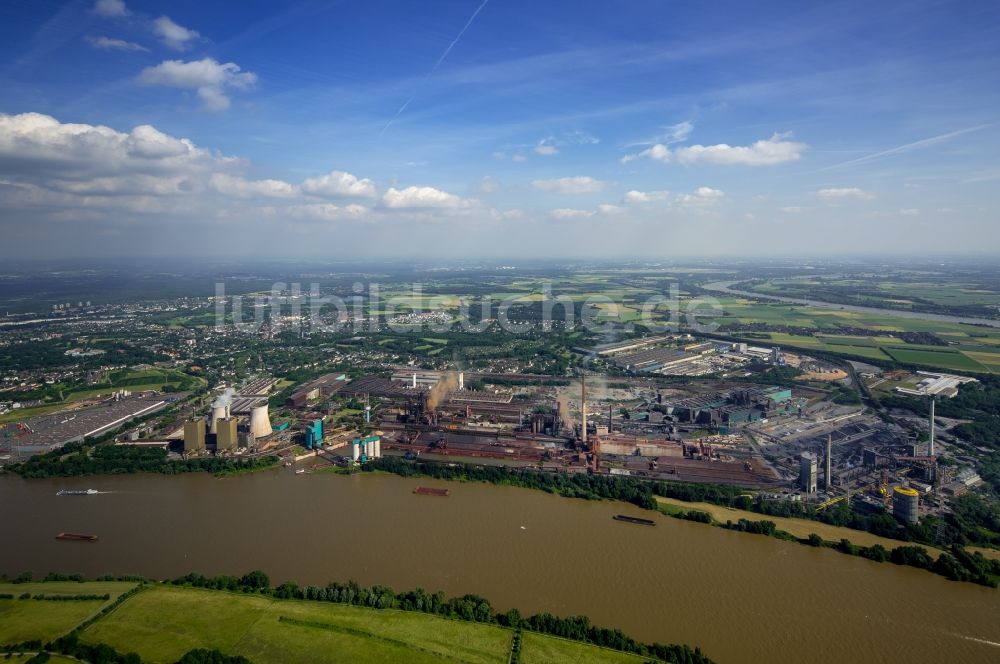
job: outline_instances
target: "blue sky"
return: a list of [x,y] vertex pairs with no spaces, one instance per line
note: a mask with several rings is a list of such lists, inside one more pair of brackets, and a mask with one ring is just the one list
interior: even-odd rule
[[555,243],[566,256],[661,256],[726,254],[994,252],[999,245],[996,186],[1000,178],[1000,4],[993,2],[542,2],[458,0],[427,2],[148,2],[108,0],[63,3],[21,0],[0,6],[0,227],[12,249],[25,256],[133,253],[212,252],[221,241],[244,255],[379,251],[387,255],[545,255]]

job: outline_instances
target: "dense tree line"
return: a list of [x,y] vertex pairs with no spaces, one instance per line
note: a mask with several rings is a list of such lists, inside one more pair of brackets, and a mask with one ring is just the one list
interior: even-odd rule
[[181,460],[169,460],[167,451],[163,449],[111,444],[95,445],[84,443],[71,443],[51,452],[33,457],[10,468],[25,478],[63,477],[102,474],[122,474],[142,472],[169,474],[196,472],[224,473],[268,467],[278,462],[277,456],[241,458],[204,457]]
[[646,509],[657,509],[650,484],[612,476],[584,474],[546,473],[531,469],[521,469],[502,466],[481,466],[465,464],[441,464],[418,461],[413,462],[394,457],[384,457],[370,461],[362,467],[366,471],[382,470],[402,476],[426,476],[448,480],[468,480],[538,489],[568,497],[591,499],[609,499],[622,500]]
[[[106,644],[92,644],[81,642],[75,631],[52,642],[43,644],[40,640],[32,640],[19,643],[0,646],[0,652],[11,653],[38,653],[27,661],[42,664],[50,659],[50,653],[56,653],[92,664],[142,664],[143,659],[135,652],[123,653]],[[182,656],[175,664],[251,664],[247,657],[226,655],[217,650],[194,649]]]
[[347,583],[332,582],[326,585],[301,587],[291,581],[272,588],[266,573],[255,571],[238,578],[230,576],[208,577],[198,574],[189,574],[171,581],[175,585],[266,594],[278,599],[294,599],[336,603],[376,609],[392,609],[425,613],[463,621],[496,624],[516,630],[528,630],[680,664],[706,664],[712,661],[696,649],[683,645],[645,644],[629,637],[619,630],[594,626],[586,616],[559,617],[546,613],[523,617],[515,608],[499,614],[485,597],[469,594],[448,599],[443,592],[430,593],[420,588],[414,590],[396,593],[389,587],[379,585],[364,587],[352,581]]

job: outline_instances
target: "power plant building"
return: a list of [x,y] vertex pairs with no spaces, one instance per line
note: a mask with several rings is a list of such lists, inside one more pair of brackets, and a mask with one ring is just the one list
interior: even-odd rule
[[187,453],[205,450],[206,444],[206,424],[204,419],[200,418],[185,420],[184,429],[184,452]]
[[304,433],[304,446],[307,450],[322,446],[324,441],[323,419],[316,419],[308,424]]
[[913,488],[903,487],[895,487],[893,491],[893,515],[899,520],[905,523],[917,523],[918,519],[919,501],[919,492]]
[[217,419],[216,446],[216,451],[231,451],[238,449],[237,424],[237,420],[234,416]]
[[800,455],[800,466],[799,483],[801,488],[806,492],[811,494],[817,492],[817,457],[811,453],[805,452]]

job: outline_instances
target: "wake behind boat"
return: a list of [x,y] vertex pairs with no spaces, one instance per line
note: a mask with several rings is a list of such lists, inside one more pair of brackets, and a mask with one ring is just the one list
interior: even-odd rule
[[57,496],[76,495],[95,495],[100,493],[100,491],[93,489],[87,489],[85,490],[61,490],[57,492]]

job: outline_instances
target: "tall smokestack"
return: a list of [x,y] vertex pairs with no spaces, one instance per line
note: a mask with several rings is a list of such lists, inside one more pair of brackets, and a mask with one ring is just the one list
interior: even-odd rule
[[831,459],[832,443],[832,433],[829,433],[826,448],[825,471],[825,487],[828,492],[832,487]]
[[464,372],[460,372],[458,376],[458,390],[464,390]]
[[929,447],[928,456],[935,456],[935,399],[932,395],[930,402],[930,411],[929,434]]
[[585,372],[581,372],[581,401],[582,423],[581,440],[583,444],[586,444],[588,439],[587,428],[586,388]]

